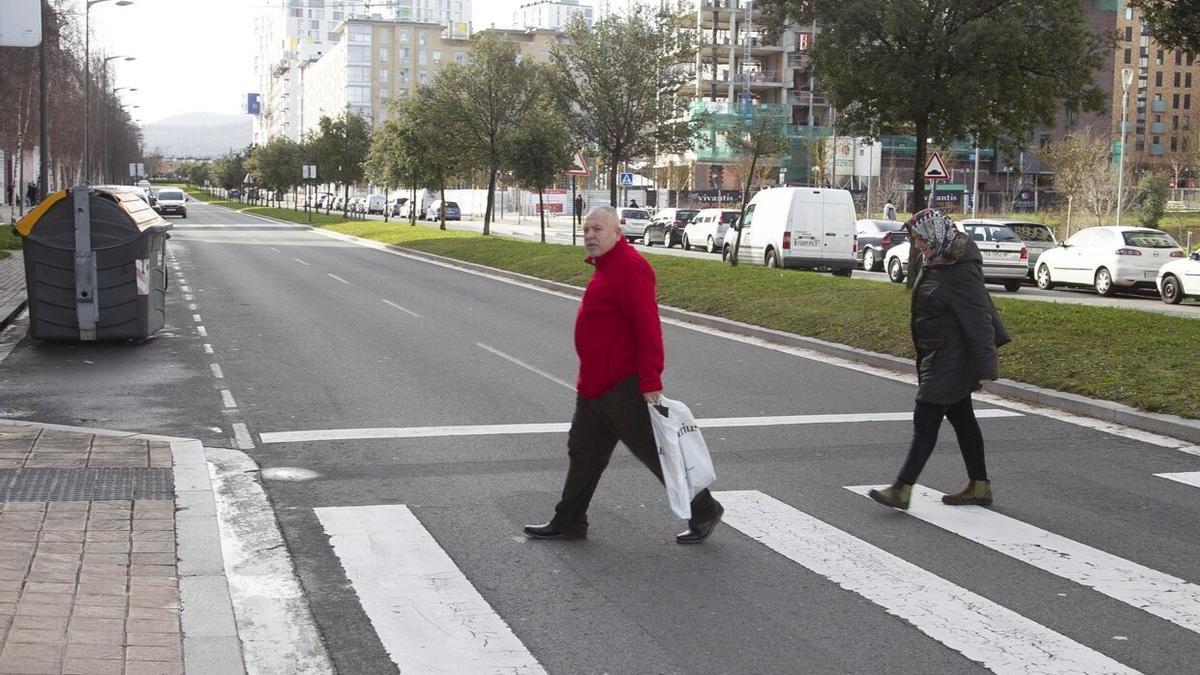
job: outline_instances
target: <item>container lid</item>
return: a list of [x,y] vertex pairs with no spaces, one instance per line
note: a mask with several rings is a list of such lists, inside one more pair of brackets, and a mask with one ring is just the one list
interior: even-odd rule
[[[107,244],[120,243],[136,237],[148,230],[165,230],[171,228],[171,224],[154,211],[135,190],[122,186],[92,186],[90,193],[90,208],[93,248],[102,248]],[[50,195],[16,224],[17,233],[24,237],[31,237],[44,242],[73,246],[74,230],[74,206],[70,191],[65,189]]]

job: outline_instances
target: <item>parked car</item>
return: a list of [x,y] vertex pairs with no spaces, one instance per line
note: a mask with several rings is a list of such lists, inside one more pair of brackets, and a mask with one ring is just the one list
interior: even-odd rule
[[187,215],[186,204],[188,200],[187,196],[182,190],[175,188],[162,188],[158,190],[156,210],[162,215],[174,214],[186,219]]
[[883,268],[887,250],[893,246],[907,240],[908,236],[903,222],[892,220],[863,219],[856,221],[857,253],[857,260],[865,271],[874,271]]
[[381,194],[369,194],[364,200],[366,213],[373,214],[383,215],[385,209],[386,203],[385,197]]
[[[1002,284],[1008,292],[1018,292],[1027,274],[1028,252],[1023,242],[1012,231],[1000,226],[979,224],[966,225],[956,222],[956,227],[974,240],[982,255],[985,282]],[[911,247],[910,240],[890,247],[885,256],[885,269],[891,282],[903,283],[909,272],[908,264]]]
[[722,260],[729,259],[732,255],[734,232],[741,229],[741,240],[738,253],[738,262],[776,267],[827,270],[838,276],[850,276],[857,263],[854,247],[855,213],[852,197],[847,190],[836,189],[776,187],[762,190],[754,196],[740,221],[733,224],[722,246]]
[[390,205],[390,216],[402,216],[407,214],[407,210],[408,198],[397,198],[392,201]]
[[1057,246],[1058,242],[1052,228],[1046,225],[1034,222],[1006,219],[969,219],[960,222],[964,225],[977,224],[1008,227],[1026,244],[1030,264],[1028,277],[1033,280],[1037,262],[1042,253]]
[[1038,287],[1047,290],[1059,285],[1078,286],[1092,286],[1102,296],[1111,296],[1120,288],[1155,288],[1161,267],[1175,258],[1185,258],[1183,251],[1169,234],[1160,230],[1134,227],[1099,226],[1084,229],[1074,234],[1058,246],[1042,253],[1035,274]]
[[1001,283],[1009,293],[1019,291],[1023,282],[1030,274],[1028,247],[1009,227],[982,223],[976,220],[969,223],[965,222],[956,222],[956,227],[974,240],[982,255],[985,281],[992,283]]
[[242,193],[240,189],[234,188],[227,190],[226,196],[228,200],[235,200],[240,199]]
[[700,210],[691,221],[685,225],[683,237],[683,249],[688,250],[696,246],[700,246],[710,253],[716,253],[723,250],[727,233],[731,225],[737,222],[742,212],[736,209],[728,209],[710,208]]
[[457,203],[449,200],[443,202],[440,200],[436,200],[430,204],[426,212],[426,216],[428,220],[435,221],[442,219],[440,215],[444,209],[445,220],[461,220],[461,211]]
[[684,238],[684,228],[699,211],[695,209],[683,209],[671,207],[662,209],[654,214],[645,235],[647,245],[654,243],[662,243],[669,248],[682,243]]
[[646,232],[651,220],[651,216],[646,210],[638,208],[619,208],[618,212],[621,229],[627,240],[632,241],[645,238]]
[[1174,260],[1165,264],[1159,271],[1156,280],[1156,284],[1163,302],[1170,304],[1179,304],[1186,296],[1200,297],[1200,252],[1193,252],[1188,258]]

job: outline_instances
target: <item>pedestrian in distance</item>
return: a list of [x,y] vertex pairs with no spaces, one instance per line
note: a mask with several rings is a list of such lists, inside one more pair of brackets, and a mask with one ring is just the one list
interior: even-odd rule
[[577,195],[574,200],[574,215],[573,220],[581,224],[583,220],[584,201],[582,195]]
[[11,182],[6,185],[6,195],[5,204],[10,206],[14,205],[13,198],[14,187]]
[[913,418],[913,435],[907,458],[894,484],[882,490],[871,489],[869,497],[891,508],[908,509],[911,492],[936,443],[943,417],[949,420],[955,432],[969,479],[967,487],[958,493],[942,496],[942,502],[949,505],[991,505],[993,497],[985,462],[983,437],[972,406],[971,393],[980,389],[984,382],[997,379],[996,349],[1011,340],[986,290],[982,270],[982,256],[973,239],[957,230],[951,220],[939,211],[927,208],[912,216],[906,223],[913,244],[924,258],[911,291],[910,331],[917,356],[918,387]]
[[[588,529],[587,509],[618,441],[622,441],[662,484],[663,476],[647,403],[658,403],[663,389],[661,377],[664,365],[662,329],[657,307],[654,269],[623,236],[616,209],[606,206],[591,209],[584,222],[584,244],[588,255],[587,262],[596,267],[576,316],[575,345],[580,362],[575,409],[567,440],[569,465],[561,497],[549,523],[524,526],[525,535],[538,539],[586,539]],[[723,508],[705,488],[692,499],[688,529],[675,537],[677,544],[694,544],[706,541],[722,518]]]
[[896,218],[896,209],[891,199],[888,199],[884,206],[884,210],[885,218],[890,221],[894,221]]
[[636,199],[631,199],[629,203],[629,208],[639,208],[638,203],[637,205]]
[[37,204],[37,198],[38,188],[36,182],[30,181],[27,186],[26,191],[26,198],[27,206],[32,207]]

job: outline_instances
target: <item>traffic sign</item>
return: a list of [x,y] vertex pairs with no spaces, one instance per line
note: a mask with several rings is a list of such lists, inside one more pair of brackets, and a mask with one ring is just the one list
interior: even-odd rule
[[580,152],[575,152],[571,168],[564,172],[564,175],[571,176],[588,176],[589,172]]
[[631,187],[633,184],[633,173],[619,173],[619,182],[621,186],[626,187]]
[[945,165],[937,152],[932,152],[925,165],[924,172],[924,178],[927,180],[945,180],[949,178],[949,173]]

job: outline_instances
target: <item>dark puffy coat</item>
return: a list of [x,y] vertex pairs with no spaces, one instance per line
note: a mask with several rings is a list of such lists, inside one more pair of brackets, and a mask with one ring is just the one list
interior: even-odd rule
[[949,406],[963,399],[979,388],[979,381],[997,379],[996,349],[1010,340],[986,289],[982,269],[982,257],[974,241],[967,239],[956,262],[922,266],[911,295],[911,332],[916,351],[919,386],[916,401]]

